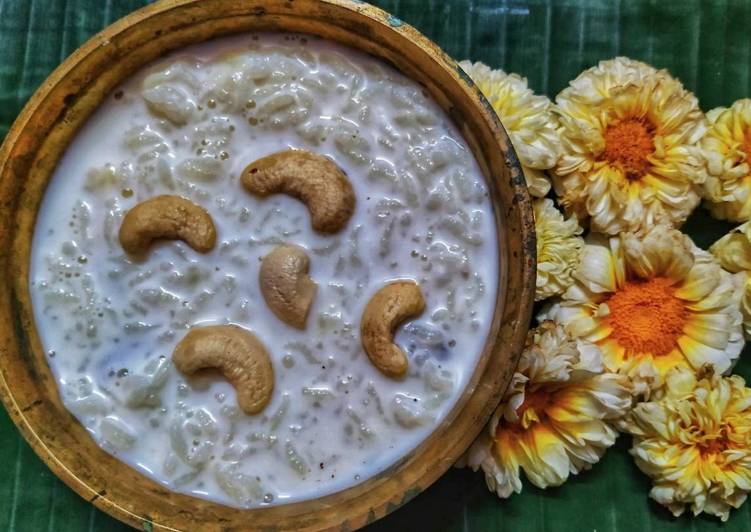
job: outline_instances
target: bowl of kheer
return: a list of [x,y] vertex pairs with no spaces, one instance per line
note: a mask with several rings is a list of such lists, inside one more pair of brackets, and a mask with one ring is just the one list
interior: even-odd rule
[[528,326],[534,292],[534,225],[523,176],[510,143],[493,112],[455,62],[407,24],[361,2],[338,0],[174,0],[155,3],[108,27],[68,58],[33,96],[7,136],[0,155],[2,274],[0,396],[25,438],[62,481],[98,507],[133,526],[150,530],[354,529],[378,519],[423,491],[458,459],[480,431],[508,383]]

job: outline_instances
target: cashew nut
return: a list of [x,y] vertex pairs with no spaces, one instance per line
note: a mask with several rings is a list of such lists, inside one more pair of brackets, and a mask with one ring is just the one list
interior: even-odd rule
[[361,325],[361,340],[364,350],[375,367],[387,376],[394,378],[402,377],[407,372],[408,362],[406,355],[393,341],[395,329],[406,320],[422,313],[425,307],[425,301],[419,285],[413,281],[395,281],[381,288],[370,300],[366,306],[362,316]]
[[171,357],[176,368],[181,372],[189,375],[201,369],[214,368],[219,369],[236,390],[238,407],[248,415],[260,413],[270,401],[274,385],[274,375],[270,358],[263,344],[250,331],[235,325],[219,325],[194,328],[178,343]]
[[242,184],[250,193],[263,197],[276,193],[287,194],[305,203],[309,210],[313,229],[322,233],[333,234],[344,228],[354,211],[356,201],[352,185],[344,172],[332,161],[327,157],[303,150],[287,150],[268,155],[248,165],[244,170],[241,177]]
[[171,195],[160,195],[140,203],[126,213],[119,231],[119,240],[124,250],[131,255],[144,255],[154,239],[180,239],[197,251],[203,253],[210,251],[216,243],[216,231],[211,217],[205,209],[182,197]]
[[295,328],[304,329],[307,316],[313,300],[317,291],[317,285],[308,275],[310,262],[305,250],[300,247],[292,245],[279,245],[262,259],[259,275],[259,281],[262,294],[267,304],[274,314],[282,321]]

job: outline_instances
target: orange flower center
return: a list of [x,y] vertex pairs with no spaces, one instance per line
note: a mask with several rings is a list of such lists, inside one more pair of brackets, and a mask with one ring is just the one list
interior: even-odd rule
[[523,418],[525,413],[531,410],[539,417],[543,415],[546,408],[550,402],[550,393],[542,388],[534,391],[526,391],[524,401],[517,410],[517,414],[520,419]]
[[650,167],[649,157],[654,151],[654,126],[647,120],[643,118],[628,118],[607,126],[604,133],[605,148],[603,156],[611,165],[618,168],[631,180],[639,179],[646,174]]
[[718,438],[716,439],[709,440],[699,445],[699,449],[702,456],[705,457],[711,455],[716,455],[721,453],[727,449],[728,445],[728,441],[723,438]]
[[498,436],[505,430],[509,430],[516,434],[521,434],[537,422],[543,421],[546,417],[545,411],[552,400],[550,391],[541,388],[534,391],[526,390],[524,402],[517,408],[516,412],[519,419],[519,422],[509,422],[504,419],[499,423],[496,429],[496,436]]
[[627,281],[623,287],[613,294],[607,302],[610,312],[608,322],[612,329],[610,337],[614,339],[631,354],[648,353],[658,356],[669,354],[676,346],[677,339],[683,334],[683,329],[686,319],[686,310],[681,300],[674,296],[675,291],[669,278],[656,277],[648,280]]
[[732,446],[728,435],[732,430],[724,423],[717,431],[711,434],[701,435],[697,434],[696,439],[697,439],[696,444],[702,457],[706,458],[709,456],[720,454]]
[[748,130],[744,136],[744,139],[741,145],[741,148],[744,153],[746,158],[746,162],[751,162],[751,130]]

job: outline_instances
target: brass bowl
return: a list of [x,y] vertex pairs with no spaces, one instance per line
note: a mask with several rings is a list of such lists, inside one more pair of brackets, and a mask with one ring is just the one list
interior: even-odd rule
[[[518,360],[531,315],[535,286],[535,243],[533,214],[521,169],[508,138],[491,108],[454,60],[410,26],[376,8],[354,0],[164,0],[125,17],[92,38],[57,68],[34,94],[10,130],[0,150],[0,280],[0,398],[24,437],[57,476],[83,497],[120,520],[143,530],[294,530],[356,529],[380,518],[409,501],[443,474],[462,454],[484,426],[509,381]],[[61,403],[56,382],[48,367],[33,318],[28,279],[32,237],[37,211],[49,179],[71,139],[108,93],[137,69],[173,49],[227,34],[250,31],[287,31],[309,33],[340,42],[384,59],[409,77],[420,82],[457,125],[479,163],[491,191],[498,236],[500,264],[496,305],[490,333],[480,360],[464,392],[443,423],[414,450],[382,473],[346,490],[305,502],[246,510],[232,508],[170,491],[104,452]]]

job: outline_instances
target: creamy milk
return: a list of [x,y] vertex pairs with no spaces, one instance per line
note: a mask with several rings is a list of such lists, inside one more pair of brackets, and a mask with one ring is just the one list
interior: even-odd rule
[[[181,50],[145,68],[108,96],[68,148],[47,189],[36,226],[32,254],[31,290],[38,329],[65,404],[103,449],[170,489],[238,507],[280,504],[323,496],[361,482],[393,464],[424,440],[451,410],[472,373],[488,333],[497,290],[497,250],[491,203],[481,173],[462,136],[421,87],[381,62],[363,54],[317,38],[282,34],[259,34],[228,38]],[[357,196],[356,212],[343,232],[329,237],[313,232],[305,205],[287,196],[258,199],[242,189],[238,176],[250,161],[291,146],[327,155],[347,172]],[[269,350],[276,378],[272,401],[260,415],[246,416],[236,407],[234,390],[217,372],[186,379],[169,363],[173,348],[193,325],[235,323],[253,331]],[[157,194],[179,194],[206,208],[219,232],[216,249],[203,256],[179,241],[156,242],[146,260],[138,262],[125,255],[116,237],[124,211]],[[386,378],[371,365],[358,338],[360,315],[369,298],[388,281],[401,278],[418,280],[426,299],[427,311],[398,330],[397,341],[409,355],[409,373],[403,381]],[[311,276],[320,286],[304,332],[285,326],[267,308],[258,287],[259,260],[280,242],[304,246],[311,260]]]

